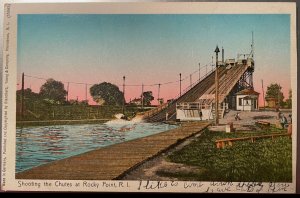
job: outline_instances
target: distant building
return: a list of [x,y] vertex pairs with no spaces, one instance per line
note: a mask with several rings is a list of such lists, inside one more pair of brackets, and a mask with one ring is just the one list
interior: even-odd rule
[[258,101],[259,93],[255,91],[252,89],[245,89],[237,93],[236,94],[236,110],[245,111],[250,111],[257,110],[258,108]]
[[277,106],[278,102],[277,98],[271,97],[266,97],[265,99],[267,103],[267,106],[271,108],[275,108]]
[[141,105],[142,105],[142,101],[141,98],[137,98],[133,99],[131,102],[130,100],[130,104]]

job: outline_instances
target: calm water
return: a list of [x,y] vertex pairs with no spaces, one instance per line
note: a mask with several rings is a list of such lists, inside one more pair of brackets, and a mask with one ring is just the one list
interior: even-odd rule
[[147,136],[165,131],[171,129],[176,128],[176,126],[159,123],[140,123],[121,120],[116,120],[101,124],[68,125],[32,127],[17,128],[16,168],[16,172],[20,172],[27,169],[56,160],[68,157],[89,151],[98,148],[138,138]]

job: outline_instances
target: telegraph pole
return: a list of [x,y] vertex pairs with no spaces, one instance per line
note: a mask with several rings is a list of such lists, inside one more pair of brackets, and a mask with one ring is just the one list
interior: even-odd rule
[[212,57],[212,72],[213,70],[213,55]]
[[181,95],[181,73],[179,74],[180,78],[180,97]]
[[200,72],[201,68],[200,66],[200,62],[199,64],[199,83],[201,78]]
[[67,84],[67,101],[69,101],[69,81]]
[[142,83],[142,91],[141,100],[142,110],[144,107],[144,95],[143,97],[144,89],[144,85]]
[[125,112],[125,76],[123,76],[123,100],[122,111],[123,115]]
[[190,88],[192,85],[192,74],[190,74]]
[[263,95],[264,109],[265,111],[265,100],[264,91],[263,80],[261,80],[262,84],[262,89]]
[[87,103],[87,84],[85,84],[85,99]]
[[158,84],[158,97],[157,99],[158,103],[158,107],[160,105],[159,100],[160,88],[161,84]]
[[219,125],[219,87],[218,70],[218,54],[220,51],[218,47],[219,46],[217,46],[214,52],[216,53],[216,61],[215,78],[215,124],[216,126]]
[[24,117],[24,71],[22,74],[22,83],[21,98],[21,116],[23,120]]

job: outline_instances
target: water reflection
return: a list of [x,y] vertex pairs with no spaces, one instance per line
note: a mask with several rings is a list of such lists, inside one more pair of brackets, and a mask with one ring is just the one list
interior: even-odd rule
[[50,126],[32,127],[17,128],[16,141],[17,139],[16,156],[16,173],[45,163],[79,154],[98,148],[138,138],[154,134],[177,127],[175,126],[158,123],[145,123],[131,122],[123,120],[115,120],[102,124],[69,125]]

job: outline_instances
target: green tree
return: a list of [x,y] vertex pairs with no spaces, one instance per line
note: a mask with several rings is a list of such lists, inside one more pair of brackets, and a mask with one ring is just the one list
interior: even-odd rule
[[49,101],[52,103],[55,103],[60,104],[65,102],[66,100],[67,91],[64,89],[64,85],[62,82],[54,80],[55,79],[48,79],[41,87],[39,92],[40,96]]
[[147,92],[143,92],[143,101],[144,105],[151,105],[151,101],[155,99],[154,98],[152,94],[152,91],[145,91]]
[[110,83],[104,82],[99,84],[94,84],[90,89],[90,93],[94,101],[101,105],[105,104],[108,105],[117,105],[121,106],[123,104],[124,98],[123,94],[116,85]]
[[292,108],[292,91],[290,88],[289,93],[289,97],[286,101],[286,103],[288,108]]
[[[33,91],[29,88],[25,89],[24,90],[24,100],[29,101],[35,101],[40,99],[40,95],[38,93],[32,92]],[[23,90],[17,90],[17,101],[21,101],[22,91]]]
[[266,96],[265,98],[274,98],[276,102],[277,105],[281,106],[285,103],[283,102],[284,96],[281,90],[282,88],[279,84],[275,83],[273,85],[273,83],[267,87]]

